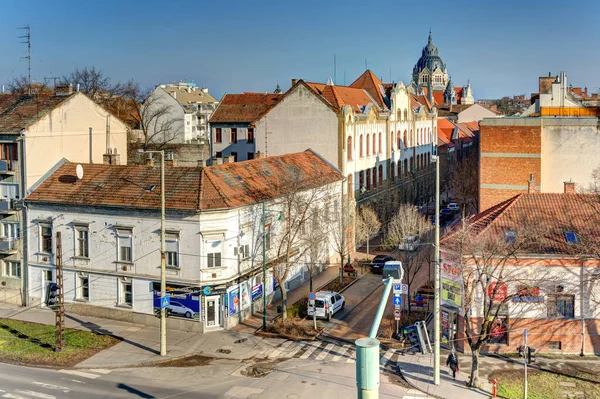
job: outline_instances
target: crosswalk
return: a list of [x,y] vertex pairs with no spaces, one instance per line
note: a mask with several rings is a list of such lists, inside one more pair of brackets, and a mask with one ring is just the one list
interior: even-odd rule
[[[317,341],[308,342],[302,341],[284,341],[280,346],[264,349],[254,357],[264,359],[290,359],[294,358],[302,360],[312,360],[328,362],[335,362],[352,364],[356,362],[354,346],[347,344],[340,345],[340,344]],[[380,366],[384,368],[390,364],[395,364],[393,358],[397,358],[399,351],[392,349],[381,352]]]

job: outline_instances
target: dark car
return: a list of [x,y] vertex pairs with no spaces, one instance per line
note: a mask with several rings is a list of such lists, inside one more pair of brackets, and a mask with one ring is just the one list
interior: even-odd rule
[[391,261],[395,260],[392,256],[386,255],[377,255],[371,262],[369,266],[371,272],[380,274],[383,273],[384,264],[389,261]]

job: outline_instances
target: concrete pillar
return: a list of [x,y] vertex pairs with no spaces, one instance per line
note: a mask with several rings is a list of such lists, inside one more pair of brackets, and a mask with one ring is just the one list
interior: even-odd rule
[[379,398],[380,369],[379,371],[380,361],[379,355],[380,343],[376,338],[362,338],[355,341],[356,347],[356,367],[357,389],[357,399],[375,399]]

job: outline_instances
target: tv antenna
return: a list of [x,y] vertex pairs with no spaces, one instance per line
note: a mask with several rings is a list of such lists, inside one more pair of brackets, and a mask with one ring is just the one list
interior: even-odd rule
[[27,31],[26,35],[17,37],[20,38],[24,38],[27,40],[22,42],[20,43],[26,43],[27,45],[27,56],[21,58],[24,58],[28,60],[28,95],[31,95],[31,39],[30,26],[28,25],[23,27],[18,28],[18,29]]

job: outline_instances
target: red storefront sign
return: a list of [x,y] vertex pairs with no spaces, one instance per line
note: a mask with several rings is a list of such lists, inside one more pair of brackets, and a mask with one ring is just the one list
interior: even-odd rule
[[491,298],[493,302],[501,302],[505,300],[507,295],[507,287],[504,283],[500,282],[492,282],[488,287],[487,291],[487,295]]

